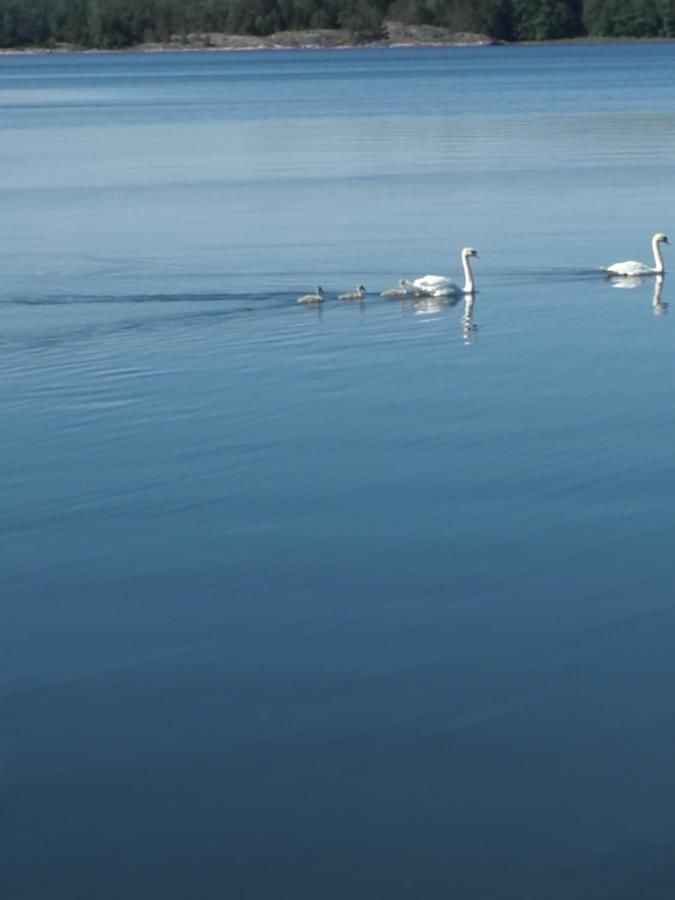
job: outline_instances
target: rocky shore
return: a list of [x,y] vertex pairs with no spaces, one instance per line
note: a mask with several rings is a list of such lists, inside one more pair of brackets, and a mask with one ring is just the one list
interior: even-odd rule
[[[366,39],[347,30],[320,29],[304,31],[286,31],[264,36],[229,34],[214,32],[174,35],[170,42],[156,43],[146,43],[124,49],[145,52],[192,50],[215,50],[226,51],[300,49],[331,49],[365,47],[446,46],[485,46],[498,43],[485,34],[454,32],[444,28],[426,25],[418,26],[389,21],[385,23],[382,36],[375,39]],[[14,50],[0,50],[0,53],[39,52],[97,52],[91,49],[68,44],[61,44],[50,48],[18,48]]]

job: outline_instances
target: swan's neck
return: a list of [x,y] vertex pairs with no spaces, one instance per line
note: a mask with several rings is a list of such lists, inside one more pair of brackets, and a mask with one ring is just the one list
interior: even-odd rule
[[658,274],[663,274],[665,270],[664,269],[664,265],[661,253],[660,244],[655,238],[652,242],[652,246],[655,264],[655,272]]
[[474,285],[472,272],[468,256],[464,255],[462,257],[465,280],[463,291],[466,294],[474,294]]

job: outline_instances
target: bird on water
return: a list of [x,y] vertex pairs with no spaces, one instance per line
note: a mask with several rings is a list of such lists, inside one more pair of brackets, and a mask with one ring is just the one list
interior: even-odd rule
[[649,266],[641,262],[633,260],[629,260],[618,262],[604,268],[603,270],[609,275],[631,277],[629,276],[652,275],[661,275],[665,274],[665,268],[661,252],[661,244],[670,245],[668,237],[663,233],[655,233],[652,238],[651,245],[654,258],[654,266]]
[[301,296],[297,299],[297,304],[318,304],[324,302],[324,293],[322,287],[318,285],[316,292],[312,294],[308,294]]

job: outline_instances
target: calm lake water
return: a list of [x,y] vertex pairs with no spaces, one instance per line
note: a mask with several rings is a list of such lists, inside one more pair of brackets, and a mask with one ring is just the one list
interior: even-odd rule
[[[3,472],[0,667],[1,895],[8,900],[409,900],[671,899],[675,890],[675,637],[673,519],[675,480],[675,322],[670,281],[617,291],[596,272],[599,266],[626,258],[649,259],[653,231],[675,232],[675,44],[221,54],[99,55],[0,58],[0,460]],[[378,291],[429,271],[460,276],[459,249],[477,247],[475,308],[381,300]],[[294,298],[321,283],[329,296],[321,312],[296,306]],[[334,296],[362,280],[370,291],[363,305],[339,303]]]

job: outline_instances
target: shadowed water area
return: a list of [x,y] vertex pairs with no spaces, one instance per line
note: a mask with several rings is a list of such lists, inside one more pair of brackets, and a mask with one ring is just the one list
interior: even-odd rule
[[[628,45],[253,53],[0,57],[0,462],[4,476],[1,528],[0,895],[8,900],[335,900],[671,899],[675,880],[675,745],[672,496],[675,485],[675,322],[669,277],[617,290],[598,267],[627,257],[649,261],[652,232],[675,233],[675,45]],[[379,291],[428,272],[461,277],[459,249],[477,247],[475,304],[380,299]],[[295,298],[321,284],[327,296],[321,309],[297,307]],[[361,281],[369,290],[362,305],[335,299]]]

